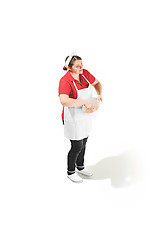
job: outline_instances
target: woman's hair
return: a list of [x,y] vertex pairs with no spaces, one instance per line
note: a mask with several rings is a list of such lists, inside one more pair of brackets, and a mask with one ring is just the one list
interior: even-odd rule
[[[72,57],[70,63],[69,61],[69,65],[68,65],[71,69],[73,65],[76,60],[82,60],[82,58],[76,55]],[[64,65],[63,70],[65,70],[66,72],[67,69]],[[67,56],[65,60],[65,62],[66,62],[69,56]]]

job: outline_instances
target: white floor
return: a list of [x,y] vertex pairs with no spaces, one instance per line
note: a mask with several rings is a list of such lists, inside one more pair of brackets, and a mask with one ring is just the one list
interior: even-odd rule
[[[61,239],[65,236],[71,239],[93,238],[110,239],[114,240],[118,238],[129,239],[139,239],[146,237],[157,239],[159,238],[158,227],[159,209],[159,157],[157,152],[157,148],[152,145],[137,147],[129,141],[113,142],[108,142],[109,134],[104,137],[102,133],[97,131],[95,124],[88,140],[87,145],[85,159],[86,166],[94,171],[94,175],[90,178],[83,177],[83,183],[77,184],[70,181],[66,175],[66,170],[67,162],[66,158],[70,145],[69,141],[63,137],[63,126],[61,121],[57,121],[57,125],[52,127],[50,118],[48,127],[46,124],[46,130],[40,130],[40,126],[36,129],[32,129],[32,137],[25,131],[21,142],[21,131],[18,131],[14,143],[14,138],[8,139],[8,144],[3,145],[3,152],[4,160],[1,164],[1,222],[3,239],[10,239],[12,235],[19,239]],[[100,116],[94,119],[94,122],[100,121],[103,126],[103,121]]]

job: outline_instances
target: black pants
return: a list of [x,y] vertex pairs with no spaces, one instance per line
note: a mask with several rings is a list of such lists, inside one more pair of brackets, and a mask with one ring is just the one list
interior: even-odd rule
[[[68,154],[67,159],[67,164],[68,166],[67,171],[68,175],[75,173],[75,168],[76,166],[78,170],[83,170],[84,168],[84,158],[86,146],[86,144],[88,137],[81,140],[70,140],[71,144],[71,148]],[[64,120],[62,119],[63,124],[64,124]]]
[[70,140],[71,144],[71,148],[68,154],[67,159],[68,168],[67,171],[68,175],[75,173],[75,168],[76,166],[78,170],[80,170],[84,169],[84,158],[86,146],[86,144],[88,137],[81,140]]

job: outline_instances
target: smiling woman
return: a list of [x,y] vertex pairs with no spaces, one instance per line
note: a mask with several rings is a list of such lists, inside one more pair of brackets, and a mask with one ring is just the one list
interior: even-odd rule
[[[66,74],[62,77],[59,83],[59,95],[60,101],[63,106],[62,118],[64,126],[64,133],[65,137],[71,141],[71,148],[68,154],[68,164],[67,175],[69,179],[75,182],[82,182],[82,178],[78,176],[75,172],[75,167],[77,168],[77,172],[89,177],[92,175],[92,172],[88,170],[84,167],[84,159],[86,144],[90,131],[91,131],[92,119],[90,115],[86,112],[96,111],[97,107],[93,107],[90,101],[92,98],[92,91],[94,87],[98,95],[98,100],[103,100],[101,95],[102,91],[102,87],[99,81],[87,70],[83,68],[82,58],[76,55],[71,55],[66,58],[65,63],[63,70],[68,70]],[[83,111],[83,107],[84,105],[87,111]]]

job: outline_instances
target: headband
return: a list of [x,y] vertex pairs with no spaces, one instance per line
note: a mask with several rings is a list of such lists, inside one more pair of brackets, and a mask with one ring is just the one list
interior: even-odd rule
[[73,51],[72,54],[70,54],[66,61],[64,66],[67,68],[68,68],[68,66],[72,58],[75,54],[75,51]]

